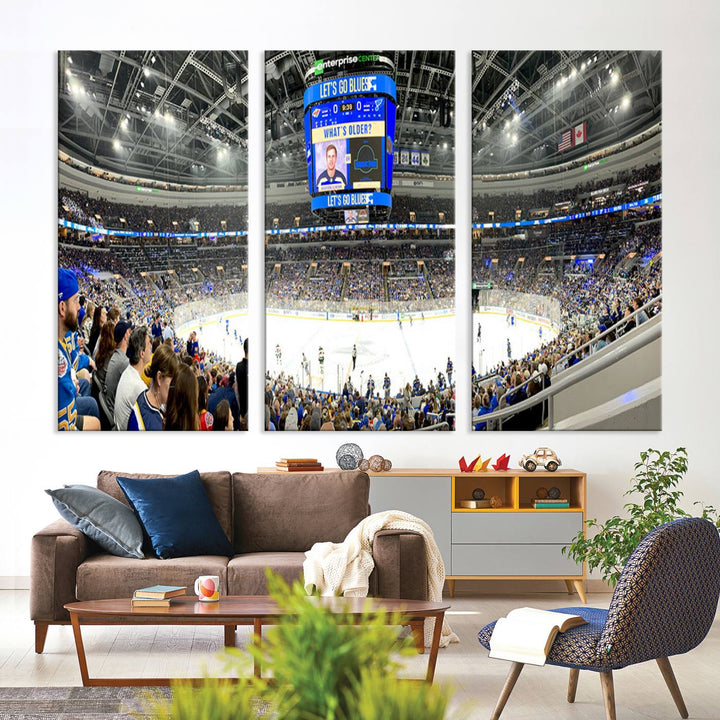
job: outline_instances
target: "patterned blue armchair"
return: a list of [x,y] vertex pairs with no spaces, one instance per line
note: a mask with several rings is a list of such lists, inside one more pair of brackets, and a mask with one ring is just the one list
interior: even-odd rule
[[[616,720],[612,671],[626,666],[650,660],[656,660],[681,716],[687,718],[688,714],[668,658],[695,648],[706,636],[714,619],[720,592],[720,536],[712,522],[698,518],[683,518],[658,527],[643,539],[628,560],[618,581],[608,610],[579,607],[558,609],[553,612],[582,615],[589,623],[557,635],[548,655],[547,663],[570,668],[567,702],[574,702],[580,669],[600,672],[607,720]],[[523,663],[513,663],[492,717],[499,717],[523,667]],[[479,632],[478,639],[489,650],[494,621]]]

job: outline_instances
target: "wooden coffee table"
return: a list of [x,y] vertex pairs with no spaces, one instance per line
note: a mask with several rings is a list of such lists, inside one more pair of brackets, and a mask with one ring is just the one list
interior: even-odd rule
[[[237,625],[253,625],[255,643],[260,643],[263,625],[275,624],[286,614],[272,598],[264,596],[224,596],[217,602],[200,602],[194,597],[173,597],[170,607],[158,608],[147,607],[131,608],[131,599],[113,599],[75,602],[64,606],[70,615],[83,685],[88,686],[152,686],[169,685],[172,678],[90,678],[80,625],[159,625],[196,626],[200,625],[225,626],[225,646],[235,647],[235,630]],[[426,618],[436,618],[425,680],[429,683],[433,681],[444,615],[450,605],[415,600],[366,598],[308,597],[308,602],[318,603],[336,613],[344,613],[357,620],[365,610],[401,614],[402,623],[411,626],[418,652],[424,652],[423,623]],[[259,677],[262,671],[257,658],[254,664],[254,674]]]

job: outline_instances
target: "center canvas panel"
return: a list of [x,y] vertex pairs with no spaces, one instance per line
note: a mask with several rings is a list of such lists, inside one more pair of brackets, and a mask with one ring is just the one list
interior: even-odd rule
[[455,336],[454,119],[455,60],[453,51],[367,51],[363,52],[278,51],[266,53],[266,162],[265,273],[266,305],[266,430],[454,430],[455,422],[454,340]]

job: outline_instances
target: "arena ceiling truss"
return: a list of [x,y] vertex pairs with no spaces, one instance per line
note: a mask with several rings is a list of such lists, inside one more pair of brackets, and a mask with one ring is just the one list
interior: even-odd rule
[[[473,51],[472,109],[473,155],[473,174],[517,171],[555,165],[626,140],[661,122],[661,53],[656,51]],[[560,152],[558,146],[562,134],[584,122],[587,123],[587,142]]]
[[248,86],[247,53],[239,51],[124,51],[82,52],[60,51],[59,56],[58,85],[59,114],[58,119],[59,151],[88,165],[126,176],[168,183],[195,184],[245,184],[247,180],[247,90]]
[[[376,51],[376,52],[393,60],[397,94],[396,147],[424,149],[431,152],[430,168],[413,168],[413,174],[454,175],[454,155],[455,58],[452,51]],[[303,119],[304,74],[321,57],[327,59],[343,53],[308,51],[279,51],[266,53],[265,117],[266,125],[266,159],[269,169],[265,179],[270,182],[307,180]]]

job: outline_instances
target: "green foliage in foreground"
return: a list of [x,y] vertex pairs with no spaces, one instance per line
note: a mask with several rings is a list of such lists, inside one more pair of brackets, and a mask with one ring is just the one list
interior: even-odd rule
[[[571,544],[561,550],[577,562],[586,561],[590,571],[599,569],[604,580],[615,586],[626,562],[643,537],[658,526],[679,518],[692,516],[679,506],[683,493],[676,488],[687,471],[688,464],[686,448],[679,447],[674,453],[649,449],[640,453],[640,459],[635,465],[635,474],[631,480],[631,487],[624,495],[640,495],[639,501],[626,503],[624,507],[628,517],[613,516],[603,524],[592,518],[586,521],[586,528],[597,530],[593,537],[587,539],[581,530]],[[700,516],[714,522],[720,529],[720,517],[716,508],[696,502],[701,507]]]
[[287,613],[277,625],[266,629],[261,647],[250,645],[248,652],[232,649],[225,652],[226,668],[241,677],[248,677],[248,653],[262,663],[263,675],[273,675],[274,684],[258,678],[232,683],[207,678],[200,687],[180,682],[173,684],[172,700],[146,697],[146,713],[160,720],[240,720],[263,718],[281,718],[285,720],[421,720],[444,720],[450,696],[450,689],[418,682],[398,681],[399,666],[394,657],[398,654],[412,654],[411,641],[398,638],[399,616],[366,612],[354,624],[352,618],[330,612],[308,597],[299,582],[290,588],[282,579],[268,572],[268,586],[271,594]]

